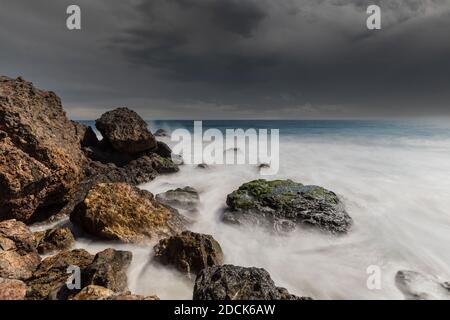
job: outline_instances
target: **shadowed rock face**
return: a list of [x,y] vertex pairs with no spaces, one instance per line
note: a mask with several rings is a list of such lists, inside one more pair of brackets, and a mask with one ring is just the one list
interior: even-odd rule
[[102,115],[100,119],[96,120],[96,126],[104,138],[110,143],[112,147],[118,151],[133,154],[156,148],[156,141],[152,133],[147,128],[146,122],[135,112],[126,108],[117,108]]
[[37,241],[37,249],[40,254],[48,254],[60,250],[66,250],[71,248],[75,244],[75,240],[73,234],[69,228],[59,228],[55,229],[51,229],[44,231],[34,233]]
[[151,193],[130,185],[123,183],[101,183],[94,186],[88,193],[84,201],[77,206],[71,215],[71,221],[78,225],[87,232],[104,239],[117,240],[124,242],[145,242],[150,240],[154,240],[173,235],[179,232],[183,231],[186,221],[176,210],[166,206],[155,200]]
[[231,265],[225,265],[221,266],[216,266],[203,269],[198,275],[195,281],[193,300],[290,300],[309,299],[295,296],[291,294],[285,289],[276,286],[266,270],[258,268],[248,268]]
[[85,161],[75,127],[67,118],[59,99],[54,93],[37,89],[31,83],[20,78],[14,79],[0,76],[0,220],[13,218],[23,221],[27,221],[36,213],[37,209],[63,204],[75,189],[83,177],[81,166]]
[[318,186],[308,186],[288,180],[279,180],[269,181],[260,179],[252,181],[244,184],[237,190],[228,195],[227,200],[228,209],[224,214],[224,221],[237,224],[246,224],[267,226],[277,231],[288,231],[294,229],[297,224],[314,227],[334,233],[346,233],[352,224],[352,219],[346,212],[344,206],[335,193]]
[[223,255],[222,250],[218,242],[210,235],[199,234],[188,231],[185,231],[180,234],[160,241],[154,248],[155,254],[155,259],[163,264],[172,265],[181,272],[185,273],[189,276],[195,276],[204,268],[223,264]]

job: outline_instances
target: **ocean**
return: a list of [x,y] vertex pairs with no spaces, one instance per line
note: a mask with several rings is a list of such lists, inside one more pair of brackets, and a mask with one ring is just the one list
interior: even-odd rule
[[[200,169],[193,165],[182,165],[179,173],[159,176],[155,180],[139,187],[155,194],[179,187],[192,186],[200,192],[201,206],[190,230],[213,235],[222,246],[227,264],[265,268],[278,286],[286,287],[293,294],[321,299],[404,299],[393,278],[398,270],[412,270],[432,275],[441,280],[450,280],[450,164],[450,124],[425,122],[399,121],[224,121],[203,121],[203,128],[234,129],[263,128],[280,130],[280,170],[275,176],[262,177],[256,165],[213,165],[206,169]],[[348,234],[336,236],[317,231],[300,229],[290,234],[277,235],[252,226],[237,227],[224,224],[220,219],[227,195],[245,182],[259,178],[278,179],[289,179],[306,184],[319,185],[333,191],[341,197],[354,223]],[[172,270],[152,262],[152,248],[96,242],[91,239],[80,239],[77,246],[95,252],[107,247],[124,248],[133,251],[134,256],[129,272],[130,291],[141,294],[156,294],[163,299],[192,299],[193,283]],[[171,131],[179,127],[192,129],[193,121],[149,121],[151,131],[161,128]],[[367,283],[369,266],[378,266],[381,272],[381,289],[369,289]],[[94,125],[91,120],[85,124]],[[169,144],[171,139],[163,138]]]

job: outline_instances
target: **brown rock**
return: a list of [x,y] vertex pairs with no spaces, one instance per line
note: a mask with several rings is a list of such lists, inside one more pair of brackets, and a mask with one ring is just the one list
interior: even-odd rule
[[183,230],[186,223],[185,219],[175,210],[160,203],[154,199],[153,194],[147,191],[141,190],[136,187],[123,183],[101,183],[94,186],[88,193],[84,201],[77,206],[71,215],[70,220],[89,233],[105,239],[115,240],[119,240],[123,242],[140,242],[158,239],[165,236],[173,235]]
[[32,218],[36,219],[47,207],[63,205],[82,178],[81,164],[86,160],[80,149],[80,143],[74,126],[67,118],[59,99],[54,93],[37,89],[31,83],[20,78],[14,79],[0,76],[0,220],[15,218],[22,221],[26,221]]
[[69,228],[58,228],[54,229],[51,229],[44,231],[34,233],[38,244],[37,249],[40,254],[48,254],[57,251],[65,250],[69,249],[74,245],[75,241],[73,234]]
[[90,285],[85,287],[70,300],[102,300],[106,299],[114,294],[115,293],[111,290],[101,286],[95,285]]
[[25,283],[19,280],[0,278],[0,300],[23,300],[25,299],[26,291],[26,287]]

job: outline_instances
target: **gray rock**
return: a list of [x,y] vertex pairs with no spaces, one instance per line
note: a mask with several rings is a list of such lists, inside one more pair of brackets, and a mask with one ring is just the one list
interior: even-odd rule
[[191,212],[196,212],[199,204],[200,199],[197,190],[189,186],[185,186],[187,187],[170,190],[163,193],[156,195],[156,199],[162,203],[177,209],[184,210]]
[[450,300],[450,282],[439,282],[436,278],[429,275],[422,274],[418,272],[406,270],[399,270],[395,277],[395,282],[398,289],[402,292],[406,299],[413,300]]

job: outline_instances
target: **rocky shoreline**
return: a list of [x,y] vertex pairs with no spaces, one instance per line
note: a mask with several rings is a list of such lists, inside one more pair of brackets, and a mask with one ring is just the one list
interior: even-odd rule
[[[168,135],[162,129],[152,134],[143,119],[135,112],[126,108],[117,108],[102,115],[95,123],[103,138],[99,141],[92,128],[68,119],[59,98],[52,92],[38,89],[20,77],[15,79],[0,76],[0,299],[63,300],[156,300],[158,295],[144,296],[132,294],[128,288],[127,270],[133,258],[131,252],[108,248],[93,255],[83,249],[75,248],[77,235],[69,228],[61,226],[33,233],[29,226],[69,217],[72,225],[94,239],[148,246],[149,255],[154,254],[155,262],[184,274],[192,282],[194,299],[267,299],[300,300],[311,298],[297,296],[276,285],[266,270],[255,267],[244,267],[225,264],[227,254],[212,236],[189,231],[192,216],[198,214],[199,193],[191,187],[180,188],[155,195],[136,186],[151,181],[159,175],[178,172],[179,166],[172,160],[170,147],[156,138]],[[340,198],[333,192],[318,186],[308,186],[289,180],[254,180],[246,183],[228,195],[222,219],[224,223],[239,225],[257,225],[276,233],[290,232],[297,228],[310,228],[335,236],[344,235],[351,230],[353,222]],[[409,283],[419,276],[401,270],[396,279],[399,288],[407,298],[422,298],[427,296],[412,292]],[[73,279],[67,270],[74,266],[79,268],[80,283],[73,289],[69,285]],[[450,294],[448,283],[435,283],[445,293]]]

